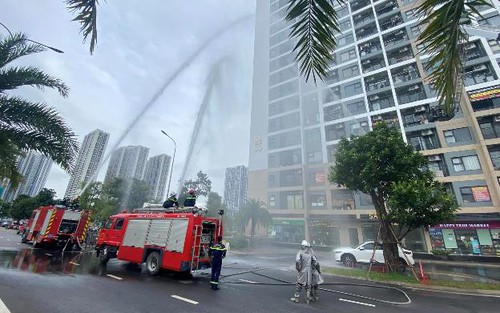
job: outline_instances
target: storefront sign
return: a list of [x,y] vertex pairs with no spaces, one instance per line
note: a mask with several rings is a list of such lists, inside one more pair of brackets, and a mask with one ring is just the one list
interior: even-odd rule
[[495,85],[497,86],[488,87],[477,90],[475,90],[469,93],[470,101],[473,102],[480,101],[486,99],[491,99],[495,98],[500,97],[500,85]]
[[315,183],[321,184],[325,183],[325,173],[321,172],[317,172],[315,175]]
[[289,225],[304,226],[305,224],[304,220],[281,220],[273,219],[273,225]]
[[494,221],[492,222],[472,222],[450,223],[445,223],[434,226],[434,228],[438,228],[457,229],[483,229],[500,228],[500,221]]

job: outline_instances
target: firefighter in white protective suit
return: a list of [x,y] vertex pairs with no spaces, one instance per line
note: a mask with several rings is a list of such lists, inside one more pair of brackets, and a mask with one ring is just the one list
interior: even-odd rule
[[301,249],[296,256],[296,268],[298,272],[297,277],[296,291],[294,295],[291,299],[292,302],[299,302],[300,293],[304,287],[306,291],[306,297],[305,299],[306,303],[319,300],[318,293],[318,285],[324,282],[321,275],[319,263],[317,257],[307,241],[303,240],[301,243]]

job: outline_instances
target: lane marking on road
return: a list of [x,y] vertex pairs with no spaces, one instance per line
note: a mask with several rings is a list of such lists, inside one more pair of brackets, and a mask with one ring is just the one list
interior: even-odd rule
[[17,244],[21,245],[19,244],[22,244],[18,242]]
[[339,298],[339,301],[342,301],[355,304],[367,306],[372,307],[376,307],[374,306],[376,305],[367,303],[355,301],[341,298]]
[[81,265],[75,262],[72,261],[68,263],[78,266]]
[[52,254],[46,253],[44,253],[48,256],[54,256]]
[[123,280],[123,278],[110,274],[107,274],[105,275],[111,278],[113,278],[117,280]]
[[171,295],[171,297],[179,300],[184,301],[188,303],[196,305],[200,303],[199,302],[183,297],[176,295]]
[[11,313],[9,309],[7,307],[0,298],[0,313]]
[[249,280],[241,279],[238,280],[240,281],[253,284],[257,283],[257,282]]

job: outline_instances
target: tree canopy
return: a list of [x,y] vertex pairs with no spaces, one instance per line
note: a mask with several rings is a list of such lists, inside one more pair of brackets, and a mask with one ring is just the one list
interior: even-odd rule
[[50,205],[54,205],[56,201],[54,198],[56,193],[51,189],[43,188],[36,196],[32,197],[25,195],[20,195],[11,203],[10,212],[10,216],[15,219],[24,219],[29,218],[34,210],[41,206]]

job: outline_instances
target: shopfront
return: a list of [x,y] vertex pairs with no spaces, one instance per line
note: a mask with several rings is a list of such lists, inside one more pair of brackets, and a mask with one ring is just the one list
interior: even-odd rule
[[280,242],[293,243],[299,243],[305,238],[304,233],[305,224],[304,220],[286,219],[273,219],[273,223],[270,232],[270,237],[276,241]]
[[429,228],[429,236],[433,250],[445,250],[453,254],[468,255],[495,255],[500,256],[500,221],[492,221],[490,222],[463,222],[440,224],[433,227]]
[[308,223],[311,242],[314,246],[322,246],[337,247],[341,246],[339,227],[333,221],[329,221],[324,219],[309,219]]

